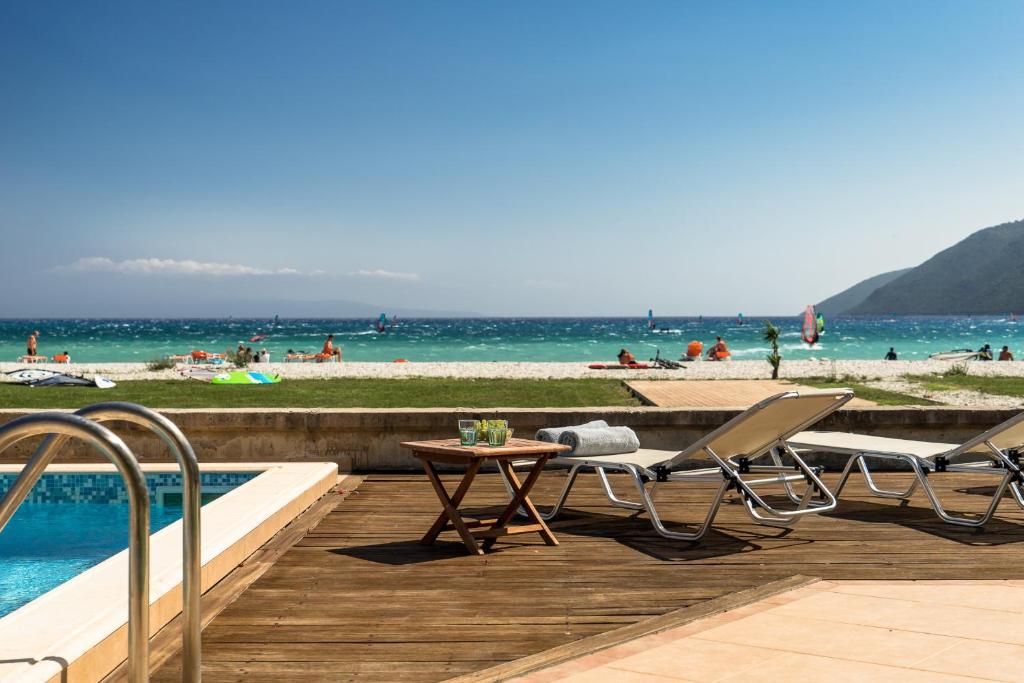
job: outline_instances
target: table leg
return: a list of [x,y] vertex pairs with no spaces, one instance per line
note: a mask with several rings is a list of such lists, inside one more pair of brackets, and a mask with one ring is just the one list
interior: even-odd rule
[[[537,510],[529,498],[529,493],[539,477],[548,458],[544,456],[537,459],[527,476],[525,482],[521,483],[516,475],[510,462],[502,459],[497,461],[498,466],[506,477],[513,491],[512,499],[490,529],[495,529],[505,526],[521,505],[530,520],[540,527],[538,532],[547,545],[553,546],[558,545],[558,541],[540,516]],[[484,549],[489,549],[497,539],[492,537],[484,540],[483,545]]]
[[473,554],[483,554],[473,535],[462,519],[457,509],[469,488],[482,464],[482,460],[476,460],[470,463],[469,467],[453,496],[449,496],[432,463],[426,459],[422,460],[426,474],[441,502],[444,510],[429,530],[422,538],[420,542],[424,545],[431,545],[449,521],[458,532],[468,550]]

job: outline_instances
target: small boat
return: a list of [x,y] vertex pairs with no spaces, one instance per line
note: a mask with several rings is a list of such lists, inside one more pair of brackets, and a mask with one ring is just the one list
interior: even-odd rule
[[975,360],[979,357],[980,352],[976,352],[969,349],[959,349],[935,353],[928,356],[928,360],[956,361]]

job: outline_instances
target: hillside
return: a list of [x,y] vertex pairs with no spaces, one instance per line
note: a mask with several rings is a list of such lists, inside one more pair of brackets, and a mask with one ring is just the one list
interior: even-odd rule
[[922,314],[929,315],[1002,314],[1024,310],[1024,277],[1020,274],[1024,260],[1024,219],[980,230],[881,287],[847,312],[854,315]]
[[877,275],[862,281],[845,290],[826,299],[816,305],[816,309],[828,316],[846,315],[852,309],[864,302],[873,292],[911,270],[907,268]]

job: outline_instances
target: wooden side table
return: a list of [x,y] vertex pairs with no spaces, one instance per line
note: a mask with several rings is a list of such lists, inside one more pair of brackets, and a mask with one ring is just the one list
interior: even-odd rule
[[[571,449],[567,446],[525,439],[512,438],[502,447],[491,447],[485,444],[461,446],[458,439],[402,442],[421,463],[443,507],[443,511],[421,540],[423,545],[432,545],[441,531],[456,530],[471,554],[481,555],[492,546],[499,537],[525,533],[539,533],[547,545],[555,546],[558,542],[529,499],[529,493],[538,479],[547,460],[551,457]],[[482,465],[489,459],[494,459],[513,489],[513,498],[496,519],[466,520],[458,513],[458,508]],[[467,471],[453,494],[449,494],[440,479],[435,467],[437,463],[467,465]],[[520,482],[513,469],[511,460],[536,459],[524,481]],[[521,506],[530,520],[526,525],[508,526],[509,522]]]

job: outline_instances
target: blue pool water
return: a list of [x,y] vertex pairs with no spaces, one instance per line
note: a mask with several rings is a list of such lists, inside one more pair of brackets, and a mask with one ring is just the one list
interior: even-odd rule
[[[127,547],[129,513],[124,488],[116,474],[48,474],[43,477],[0,535],[0,616],[5,615]],[[151,534],[181,518],[180,476],[175,474],[146,475],[151,497]],[[202,484],[210,490],[203,497],[204,503],[253,477],[258,473],[213,473],[203,475]],[[15,477],[3,474],[0,478],[0,493],[6,492]]]

